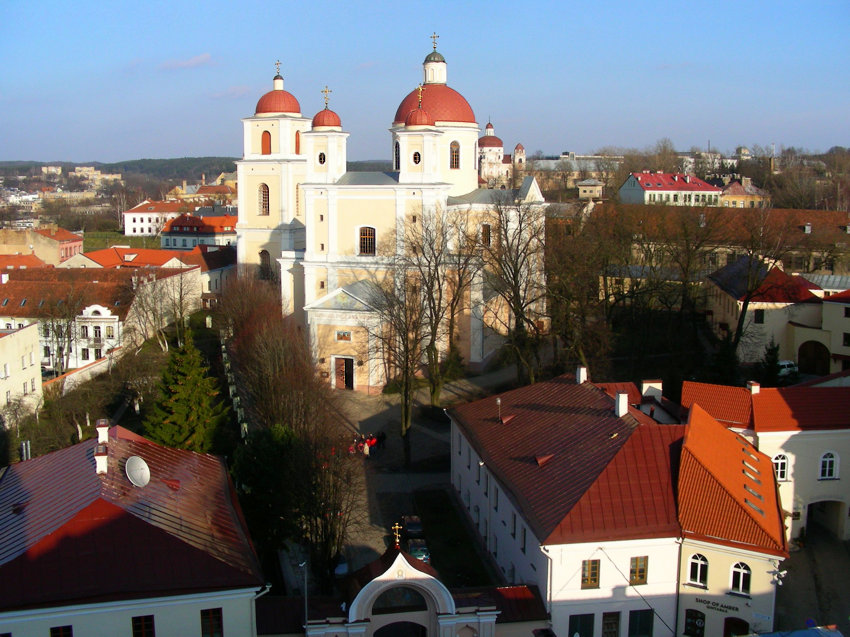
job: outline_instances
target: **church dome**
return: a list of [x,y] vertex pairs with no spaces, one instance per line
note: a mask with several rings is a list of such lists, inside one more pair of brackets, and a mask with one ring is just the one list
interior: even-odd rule
[[405,127],[420,126],[434,126],[435,122],[429,113],[420,106],[420,107],[410,111],[405,120]]
[[438,51],[434,50],[425,57],[424,63],[435,62],[440,62],[445,63],[445,58]]
[[274,79],[274,89],[263,95],[258,102],[255,111],[255,115],[286,114],[300,115],[300,105],[297,99],[290,92],[283,90],[283,79],[280,75],[276,75]]
[[[432,84],[428,83],[422,93],[422,101],[421,106],[433,117],[434,121],[469,123],[475,123],[475,117],[472,109],[466,99],[459,93],[445,84]],[[398,124],[404,123],[410,112],[416,109],[419,103],[418,89],[414,89],[403,99],[396,112],[393,123]]]
[[325,108],[317,113],[313,118],[312,123],[312,128],[327,127],[341,127],[341,121],[339,116],[333,111],[327,108]]
[[479,148],[496,147],[503,147],[503,142],[498,136],[492,135],[486,135],[479,138],[478,142]]

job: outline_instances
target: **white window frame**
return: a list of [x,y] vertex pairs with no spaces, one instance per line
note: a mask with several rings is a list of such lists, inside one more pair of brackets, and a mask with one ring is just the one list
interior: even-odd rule
[[738,562],[731,567],[730,576],[730,591],[737,594],[750,596],[752,581],[752,570],[745,562]]
[[776,480],[780,482],[788,481],[788,470],[789,464],[788,457],[784,454],[777,454],[772,458]]
[[[689,584],[705,588],[707,587],[708,579],[708,573],[709,561],[704,555],[697,553],[691,555],[688,561],[688,577],[687,581]],[[696,578],[691,577],[694,564],[698,564],[698,573]]]
[[819,466],[819,480],[835,480],[839,479],[839,455],[833,451],[829,450],[820,455]]

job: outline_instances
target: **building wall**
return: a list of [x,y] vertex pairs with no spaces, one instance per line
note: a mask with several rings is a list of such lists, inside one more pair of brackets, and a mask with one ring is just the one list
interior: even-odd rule
[[164,213],[153,211],[131,211],[123,212],[124,218],[124,232],[125,236],[156,236],[162,229],[169,220],[176,218],[183,213],[177,212],[168,212]]
[[[4,329],[0,332],[0,404],[1,414],[8,409],[12,410],[17,401],[21,400],[21,407],[26,411],[30,411],[38,407],[42,399],[42,383],[40,363],[38,325],[32,323],[20,328]],[[4,423],[7,428],[13,424],[9,418],[4,418]],[[9,324],[8,318],[3,325]]]
[[[798,538],[808,524],[809,505],[819,502],[834,502],[842,504],[835,511],[825,510],[824,514],[829,515],[829,519],[819,520],[841,539],[850,540],[850,525],[848,521],[848,506],[850,502],[850,487],[847,480],[850,470],[850,426],[846,429],[837,430],[768,432],[758,434],[758,449],[776,461],[777,455],[782,454],[788,459],[785,480],[777,476],[777,481],[782,507],[792,515],[787,520],[789,538]],[[834,479],[821,479],[822,456],[828,452],[834,453],[837,468]],[[842,461],[847,464],[843,468]]]
[[[724,635],[724,624],[728,618],[738,618],[747,622],[752,632],[769,632],[773,629],[775,596],[774,573],[780,569],[781,559],[769,555],[686,538],[682,545],[681,563],[679,567],[679,601],[678,634],[684,634],[688,610],[697,611],[704,615],[704,637]],[[733,565],[744,562],[751,570],[750,591],[748,595],[731,592]],[[704,556],[708,562],[706,586],[690,583],[691,557],[696,554]]]
[[156,635],[160,637],[184,637],[188,635],[201,635],[201,611],[205,609],[222,608],[223,635],[256,635],[253,598],[256,592],[253,588],[215,593],[190,595],[57,607],[0,613],[0,632],[7,632],[17,637],[43,637],[50,634],[51,627],[72,626],[74,635],[132,635],[132,617],[153,615]]
[[49,265],[56,265],[76,254],[82,252],[82,238],[77,241],[69,241],[63,242],[40,233],[32,229],[18,230],[3,228],[0,232],[0,254],[7,255],[22,254],[26,255],[33,254]]

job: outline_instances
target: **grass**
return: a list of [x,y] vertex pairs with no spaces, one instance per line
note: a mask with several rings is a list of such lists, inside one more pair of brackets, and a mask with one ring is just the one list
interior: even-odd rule
[[85,252],[106,248],[116,245],[128,245],[133,248],[153,248],[157,249],[161,248],[160,236],[126,236],[119,232],[86,232],[84,236],[84,244],[83,248]]
[[449,587],[493,586],[497,583],[485,565],[478,551],[477,541],[470,533],[454,503],[446,491],[438,489],[434,490],[421,490],[414,493],[414,498],[416,509],[422,520],[425,535],[430,552],[432,566],[440,573],[441,581]]

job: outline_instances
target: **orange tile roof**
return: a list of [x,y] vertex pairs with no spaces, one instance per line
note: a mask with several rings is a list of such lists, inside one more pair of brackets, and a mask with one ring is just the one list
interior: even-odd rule
[[787,556],[787,550],[783,520],[771,459],[759,451],[743,437],[727,429],[696,404],[691,410],[683,444],[679,472],[678,488],[679,498],[679,518],[683,535],[702,540]]
[[236,250],[234,246],[217,246],[197,245],[189,252],[183,252],[180,256],[181,261],[189,265],[199,265],[202,272],[206,272],[236,265]]
[[48,267],[45,262],[33,254],[26,255],[22,254],[16,255],[0,255],[0,270],[26,268],[35,268]]
[[48,227],[46,228],[37,228],[33,231],[43,236],[61,242],[59,243],[72,242],[83,242],[83,237],[60,227]]
[[189,232],[181,228],[191,228],[192,233],[225,233],[236,234],[235,227],[238,221],[238,217],[229,215],[219,216],[208,216],[200,217],[187,213],[168,221],[163,229],[162,233],[170,233]]
[[756,433],[789,431],[850,429],[847,415],[850,411],[850,387],[795,387],[765,388],[752,397],[755,428]]
[[681,401],[682,407],[689,409],[696,403],[714,418],[727,426],[739,428],[749,428],[752,424],[752,411],[751,392],[747,388],[688,381],[684,381],[682,387]]
[[180,254],[174,251],[157,249],[112,247],[84,253],[85,256],[93,260],[104,268],[133,267],[133,268],[154,266],[159,267],[173,259],[180,259]]
[[594,383],[599,387],[605,391],[610,396],[615,397],[619,393],[628,393],[628,401],[630,405],[640,404],[642,401],[642,396],[640,391],[634,383],[630,382],[612,382],[610,383]]
[[235,194],[234,189],[229,186],[223,185],[200,185],[196,193],[200,195],[217,194]]

